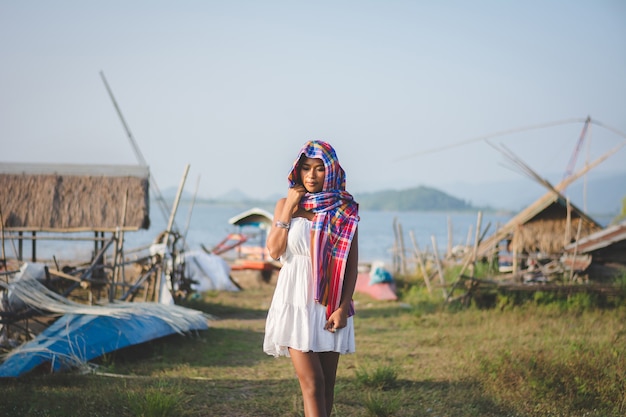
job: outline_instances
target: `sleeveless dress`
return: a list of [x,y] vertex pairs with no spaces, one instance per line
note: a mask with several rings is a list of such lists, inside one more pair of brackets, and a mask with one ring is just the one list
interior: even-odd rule
[[272,301],[267,315],[263,348],[264,352],[273,356],[289,356],[288,347],[301,351],[351,353],[355,352],[355,345],[353,317],[349,317],[345,328],[339,329],[334,333],[323,329],[326,322],[326,307],[315,301],[315,280],[312,274],[312,266],[310,250],[310,232],[312,222],[305,218],[297,217],[292,219],[288,235],[287,249],[280,259],[282,263]]

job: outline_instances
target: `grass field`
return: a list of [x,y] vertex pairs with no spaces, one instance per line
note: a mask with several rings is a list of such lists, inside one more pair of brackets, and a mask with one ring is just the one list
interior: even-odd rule
[[[505,300],[492,309],[452,308],[429,296],[422,287],[405,284],[401,289],[402,302],[378,302],[358,293],[355,298],[357,311],[355,318],[357,353],[340,357],[334,416],[426,416],[430,417],[475,416],[622,416],[626,414],[626,306],[601,309],[590,306],[582,296],[562,302],[517,304]],[[13,380],[0,380],[0,416],[303,416],[298,383],[289,359],[268,357],[261,351],[265,315],[272,293],[272,287],[232,293],[207,293],[187,306],[215,315],[209,330],[193,335],[168,337],[101,357],[90,372],[52,375],[36,374]]]

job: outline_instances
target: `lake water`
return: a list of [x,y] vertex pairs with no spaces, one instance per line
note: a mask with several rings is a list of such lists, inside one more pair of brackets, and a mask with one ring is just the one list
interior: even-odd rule
[[[469,244],[473,242],[478,213],[434,212],[412,212],[374,211],[360,210],[359,239],[360,261],[365,262],[379,260],[387,263],[391,262],[395,238],[394,229],[394,220],[401,225],[406,249],[411,251],[412,245],[410,234],[412,233],[421,250],[432,252],[431,236],[435,236],[440,255],[445,254],[448,244],[448,221],[452,228],[452,246]],[[239,205],[221,205],[195,202],[190,216],[190,203],[181,202],[176,215],[176,226],[182,234],[187,230],[186,239],[189,249],[200,249],[202,244],[209,249],[217,244],[229,233],[237,231],[236,227],[229,224],[228,219],[252,207]],[[50,259],[53,255],[60,259],[89,259],[93,248],[93,242],[53,242],[42,240],[37,243],[37,255],[39,259]],[[154,202],[151,207],[151,227],[148,231],[130,232],[125,234],[125,250],[150,244],[167,227],[167,220]],[[482,224],[483,231],[490,224],[487,235],[491,235],[499,226],[507,222],[512,216],[494,213],[483,213]],[[29,244],[24,243],[24,258],[30,258],[31,248]],[[8,258],[15,257],[9,243],[4,243]],[[274,208],[270,206],[259,206],[271,213]],[[595,219],[605,225],[610,219]],[[83,236],[93,237],[91,233]]]
[[[408,248],[412,246],[409,234],[411,230],[418,244],[422,250],[432,246],[431,235],[435,235],[439,248],[446,249],[448,242],[448,216],[452,224],[453,236],[453,245],[465,244],[471,225],[474,231],[477,220],[477,213],[412,212],[386,212],[361,210],[359,226],[359,258],[363,262],[378,260],[391,262],[394,243],[394,220],[400,224],[403,230],[405,245]],[[246,206],[225,206],[202,204],[193,207],[187,235],[187,241],[190,248],[199,248],[201,244],[210,248],[231,232],[237,229],[227,222],[230,218],[250,208]],[[176,221],[179,230],[184,230],[189,217],[189,204],[180,204]],[[483,214],[483,229],[489,221],[492,228],[509,220],[510,216],[491,214]],[[165,229],[167,223],[153,215],[151,229],[158,231]],[[157,233],[153,232],[147,233],[141,232],[149,242]],[[260,207],[272,213],[274,207]],[[131,239],[139,238],[139,235]]]
[[[440,250],[444,251],[448,244],[448,218],[451,222],[453,233],[453,245],[466,244],[470,226],[474,229],[477,219],[477,213],[411,212],[384,212],[360,210],[359,237],[360,260],[364,262],[377,260],[391,262],[394,243],[394,221],[398,222],[402,228],[406,248],[412,247],[409,232],[412,232],[418,244],[423,251],[432,248],[431,235],[435,236]],[[202,244],[209,249],[217,244],[229,233],[237,231],[236,227],[229,224],[228,219],[252,207],[237,205],[223,205],[200,203],[194,205],[190,214],[190,203],[181,202],[177,212],[176,225],[182,234],[187,230],[186,239],[189,249],[200,249]],[[88,259],[93,249],[93,242],[52,242],[40,239],[37,244],[37,256],[41,259],[48,259],[54,255],[59,259],[79,257]],[[154,241],[158,234],[166,229],[168,219],[161,213],[154,202],[151,208],[151,225],[148,231],[130,232],[125,233],[125,250],[149,244]],[[504,224],[510,217],[494,214],[483,214],[483,228],[491,221],[491,232],[496,224]],[[24,258],[30,258],[31,248],[29,243],[24,243]],[[7,257],[14,257],[10,245],[6,243]],[[273,207],[260,207],[272,213]],[[89,233],[82,236],[90,237],[94,235]],[[39,232],[38,236],[45,235]]]

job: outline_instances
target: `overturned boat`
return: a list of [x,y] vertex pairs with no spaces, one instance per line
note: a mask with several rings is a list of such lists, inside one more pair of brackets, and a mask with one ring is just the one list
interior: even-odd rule
[[[43,282],[45,278],[36,272],[43,270],[42,265],[25,264],[20,274],[9,283],[0,282],[0,286],[6,290],[8,295],[6,305],[10,306],[13,314],[26,314],[33,312],[39,315],[51,315],[59,317],[33,339],[12,350],[0,366],[0,377],[20,377],[36,369],[41,369],[46,372],[58,372],[87,366],[90,360],[119,349],[177,333],[181,334],[208,329],[209,316],[201,312],[176,305],[147,302],[114,302],[103,306],[79,304],[60,296],[46,287]],[[3,337],[8,336],[6,327],[2,327]]]

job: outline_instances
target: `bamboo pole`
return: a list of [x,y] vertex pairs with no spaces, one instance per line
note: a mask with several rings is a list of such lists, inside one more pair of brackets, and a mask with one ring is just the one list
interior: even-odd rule
[[452,221],[450,216],[447,216],[447,258],[452,258],[453,238],[453,232]]
[[184,186],[190,167],[189,163],[185,167],[183,175],[175,198],[174,205],[171,211],[166,231],[168,238],[173,229],[175,221],[175,217],[180,201],[184,187]]
[[[98,265],[99,261],[101,260],[109,246],[114,242],[115,238],[113,235],[110,240],[106,244],[94,258],[91,263],[89,267],[81,273],[80,279],[81,281],[85,280],[90,281],[91,275],[93,271]],[[80,283],[76,283],[63,292],[62,296],[68,296],[76,287],[80,285]]]
[[398,242],[399,238],[398,239],[397,222],[397,217],[394,217],[392,227],[393,227],[394,239],[394,245],[392,251],[393,251],[392,264],[394,274],[398,274],[400,271],[400,264],[398,260],[398,246],[399,246]]
[[50,269],[49,267],[48,272],[52,275],[53,275],[79,283],[82,282],[80,278],[75,277],[71,275],[55,269]]
[[[162,241],[165,244],[166,252],[169,247],[169,238],[172,232],[173,226],[174,228],[175,217],[184,188],[184,186],[190,167],[188,163],[184,170],[171,213],[169,219],[166,231],[165,232]],[[157,279],[155,287],[155,296],[158,301],[161,301],[160,292],[161,294],[161,276],[157,276]],[[169,254],[164,253],[162,259],[162,267],[161,274],[167,274],[167,263]],[[171,276],[165,278],[171,282]]]
[[[482,254],[491,249],[509,234],[514,232],[516,228],[523,224],[534,211],[541,207],[545,202],[553,199],[555,195],[564,198],[561,193],[572,183],[579,178],[620,150],[622,147],[626,146],[626,139],[598,158],[586,165],[577,172],[571,175],[553,187],[546,180],[538,181],[548,189],[547,193],[528,206],[512,218],[499,230],[494,233],[490,238],[483,241],[478,251]],[[516,260],[519,248],[515,248],[514,267],[515,272],[517,272],[517,264]],[[526,170],[535,174],[533,176],[536,180],[538,175],[528,167],[524,165]]]
[[571,242],[571,228],[572,214],[572,210],[571,203],[569,197],[566,200],[566,221],[564,237],[564,246],[565,246]]
[[198,192],[200,180],[200,176],[199,174],[196,181],[196,185],[195,189],[189,209],[187,219],[184,230],[182,238],[183,243],[183,247],[186,247],[186,239],[188,231],[190,226],[192,214],[195,203],[196,197]]
[[2,211],[2,207],[0,204],[0,235],[1,249],[2,261],[6,263],[5,248],[4,227],[4,224]]
[[442,289],[444,299],[448,299],[448,293],[445,286],[446,285],[445,280],[443,269],[439,257],[439,253],[438,253],[436,237],[432,234],[431,238],[437,271],[438,273],[440,282]]
[[[101,78],[123,126],[126,132],[137,159],[141,166],[148,166],[146,161],[125,119],[109,85],[103,71],[100,71]],[[162,213],[165,218],[167,217],[167,204],[152,174],[150,172],[150,184],[152,187]]]
[[582,226],[583,221],[581,217],[578,220],[578,225],[575,244],[574,252],[573,257],[570,273],[569,281],[573,281],[574,269],[576,263],[576,259],[578,252],[578,242],[580,237]]
[[[452,286],[449,294],[446,299],[446,301],[450,301],[449,300],[460,281],[465,271],[470,265],[474,265],[477,255],[477,249],[487,230],[487,227],[484,232],[480,233],[482,221],[482,212],[478,212],[474,244],[473,249],[471,254],[465,258],[465,261],[457,277],[457,279]],[[471,276],[474,279],[474,271],[472,267]]]
[[468,247],[470,247],[471,238],[473,230],[473,225],[470,224],[468,228],[468,233],[466,238],[466,242],[465,246]]
[[418,264],[422,273],[426,286],[428,290],[429,294],[432,294],[432,289],[429,276],[427,270],[423,257],[422,253],[416,241],[413,231],[410,231],[409,233],[414,249],[415,256]]

